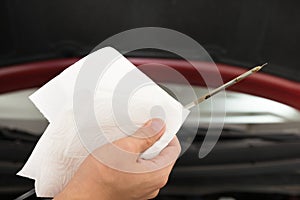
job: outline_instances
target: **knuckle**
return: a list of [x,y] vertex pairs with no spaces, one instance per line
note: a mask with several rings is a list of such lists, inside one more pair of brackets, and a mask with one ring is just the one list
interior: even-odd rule
[[153,139],[149,138],[145,138],[144,141],[146,146],[151,146],[153,143]]
[[143,127],[145,128],[141,128],[138,133],[138,136],[141,138],[149,138],[155,135],[156,134],[152,131],[153,130],[147,127]]
[[177,145],[178,155],[181,153],[182,148],[180,144]]
[[125,151],[131,152],[135,152],[137,148],[135,143],[133,143],[127,140],[123,140],[121,144],[119,143],[115,143],[118,147]]
[[148,199],[152,199],[158,196],[160,190],[157,190],[155,191],[148,196]]
[[162,179],[158,185],[159,188],[163,188],[167,183],[168,182],[168,178],[163,178],[165,179]]

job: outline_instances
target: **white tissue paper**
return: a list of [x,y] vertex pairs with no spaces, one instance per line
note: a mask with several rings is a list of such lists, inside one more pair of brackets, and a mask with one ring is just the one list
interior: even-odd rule
[[[150,159],[156,156],[170,142],[181,126],[189,113],[182,105],[158,86],[148,77],[139,70],[121,54],[113,48],[109,47],[105,47],[90,54],[69,67],[30,96],[31,100],[47,119],[50,123],[37,144],[28,160],[18,175],[30,178],[35,180],[35,189],[38,197],[52,197],[59,193],[64,188],[85,158],[95,149],[106,143],[127,136],[122,130],[132,130],[132,134],[135,130],[153,117],[163,118],[166,124],[166,130],[163,136],[151,147],[140,156],[145,159]],[[111,56],[113,61],[98,80],[96,89],[94,95],[94,100],[95,115],[98,125],[101,129],[98,133],[85,131],[78,132],[74,118],[73,100],[76,82],[79,72],[83,65],[87,66],[86,60],[98,61],[102,59],[110,59]],[[115,116],[119,114],[113,108],[116,104],[126,101],[127,106],[122,110],[127,112],[132,124],[119,123]],[[126,82],[122,86],[120,91],[120,81],[125,80],[129,73],[131,85],[126,88]],[[115,94],[125,92],[124,96],[125,100],[121,98],[123,95],[117,95],[117,102]],[[85,127],[95,126],[87,121]],[[140,85],[141,79],[147,85]],[[130,88],[134,82],[137,84],[134,88]],[[140,80],[134,81],[136,76]],[[81,134],[85,134],[83,141]]]

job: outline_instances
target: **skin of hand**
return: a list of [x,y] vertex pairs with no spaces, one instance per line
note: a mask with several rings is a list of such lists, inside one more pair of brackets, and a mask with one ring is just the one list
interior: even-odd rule
[[[162,150],[159,155],[152,159],[146,160],[139,158],[140,154],[153,145],[162,135],[165,131],[165,125],[163,121],[159,119],[152,119],[146,123],[143,127],[139,128],[133,135],[118,140],[112,143],[103,146],[96,150],[95,153],[89,155],[83,162],[71,180],[67,185],[62,192],[53,199],[58,200],[84,199],[115,200],[140,200],[151,199],[157,196],[161,188],[165,186],[168,180],[169,175],[181,150],[180,145],[176,136],[174,138],[167,147]],[[105,164],[99,161],[99,157],[101,161],[105,161]]]

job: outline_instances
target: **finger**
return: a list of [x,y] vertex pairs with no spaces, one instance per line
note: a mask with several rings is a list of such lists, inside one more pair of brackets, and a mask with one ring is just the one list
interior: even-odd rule
[[172,139],[172,140],[168,145],[168,146],[163,149],[160,153],[159,155],[152,159],[148,160],[143,159],[139,159],[139,162],[143,165],[144,165],[152,171],[153,170],[158,170],[167,167],[171,170],[173,166],[179,155],[181,151],[181,147],[179,142],[176,136]]
[[162,161],[160,160],[165,160],[176,161],[178,157],[179,156],[181,151],[181,147],[178,139],[176,135],[167,146],[167,147],[162,150],[158,156],[152,159],[152,161],[157,162]]
[[143,127],[139,128],[133,135],[125,138],[120,139],[114,142],[114,144],[126,151],[134,153],[141,153],[143,152],[153,145],[161,136],[164,133],[165,129],[165,124],[161,119],[155,118],[146,123]]

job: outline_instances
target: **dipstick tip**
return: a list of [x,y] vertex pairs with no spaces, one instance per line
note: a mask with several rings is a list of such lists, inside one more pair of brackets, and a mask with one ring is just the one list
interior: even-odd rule
[[252,69],[252,72],[256,72],[260,70],[269,63],[264,63],[263,65],[259,66],[256,67]]
[[262,68],[267,65],[269,64],[267,62],[265,63],[264,64],[260,66]]

